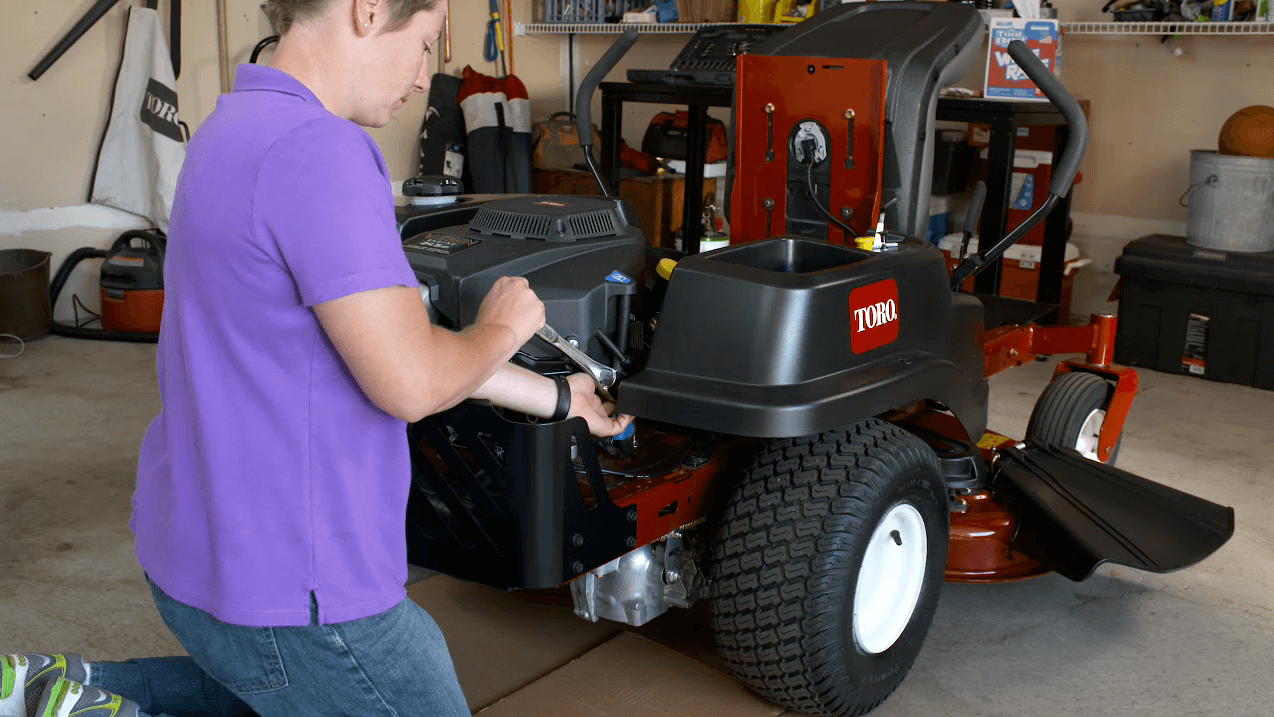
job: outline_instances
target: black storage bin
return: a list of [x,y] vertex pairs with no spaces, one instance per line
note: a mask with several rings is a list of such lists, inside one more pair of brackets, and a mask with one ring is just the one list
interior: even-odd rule
[[637,507],[613,504],[585,420],[578,418],[540,424],[509,421],[487,404],[467,402],[408,426],[412,479],[406,522],[408,563],[503,589],[557,587],[636,548]]
[[1154,235],[1131,242],[1114,266],[1122,280],[1115,358],[1117,363],[1151,368],[1167,372],[1199,375],[1209,379],[1274,390],[1274,252],[1256,253],[1223,252],[1189,246],[1183,237]]

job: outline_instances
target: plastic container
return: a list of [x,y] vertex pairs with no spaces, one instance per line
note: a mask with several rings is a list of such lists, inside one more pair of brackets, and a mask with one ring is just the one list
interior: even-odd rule
[[0,249],[0,334],[9,334],[17,336],[25,341],[40,338],[51,330],[53,321],[50,297],[50,253],[31,249]]
[[1114,266],[1120,277],[1121,293],[1115,355],[1115,363],[1199,376],[1213,380],[1274,390],[1274,253],[1235,253],[1192,247],[1184,238],[1156,235],[1130,242]]
[[1192,246],[1229,252],[1274,252],[1274,159],[1222,155],[1210,150],[1192,150],[1191,163],[1187,241]]
[[536,22],[549,23],[604,23],[613,19],[618,20],[627,12],[640,12],[654,3],[640,0],[540,0],[537,4]]

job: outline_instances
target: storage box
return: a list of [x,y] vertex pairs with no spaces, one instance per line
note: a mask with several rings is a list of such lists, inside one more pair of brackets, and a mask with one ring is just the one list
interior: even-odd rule
[[1044,95],[1009,56],[1008,47],[1013,40],[1021,40],[1059,77],[1062,60],[1062,35],[1060,21],[1053,19],[991,18],[987,68],[984,90],[984,97],[992,99],[1034,100],[1047,100]]
[[[619,195],[633,204],[645,235],[651,245],[672,248],[674,244],[674,233],[683,227],[685,175],[661,174],[650,176],[640,176],[621,179]],[[533,174],[534,191],[539,194],[601,195],[590,172],[570,170],[536,170]],[[704,178],[703,191],[706,197],[716,196],[716,179]],[[705,204],[713,203],[710,198]]]
[[681,23],[737,22],[737,17],[736,3],[732,0],[676,0],[676,4]]
[[1223,252],[1189,246],[1183,237],[1153,235],[1130,243],[1115,263],[1115,272],[1120,275],[1120,304],[1115,359],[1119,363],[1274,390],[1274,252],[1256,253]]

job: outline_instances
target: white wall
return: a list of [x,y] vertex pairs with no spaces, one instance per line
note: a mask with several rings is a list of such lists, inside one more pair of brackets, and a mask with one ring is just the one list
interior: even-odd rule
[[[1187,212],[1175,203],[1187,186],[1190,149],[1215,147],[1217,130],[1229,113],[1249,104],[1274,104],[1274,37],[1189,37],[1182,42],[1183,56],[1175,58],[1155,37],[1071,36],[1066,37],[1063,79],[1078,98],[1091,100],[1093,139],[1075,197],[1077,244],[1098,263],[1080,275],[1075,310],[1081,314],[1100,307],[1114,282],[1113,261],[1129,239],[1163,229],[1181,234]],[[6,0],[1,4],[0,83],[0,248],[27,247],[53,251],[55,268],[66,254],[80,246],[105,247],[120,231],[144,223],[122,212],[84,206],[121,50],[126,8],[142,0],[122,0],[37,83],[25,77],[38,58],[92,5],[92,0]],[[182,117],[194,130],[212,110],[220,90],[214,1],[183,3],[183,71],[178,83]],[[534,119],[566,107],[566,38],[540,35],[513,38],[515,69],[531,93]],[[452,0],[453,58],[444,71],[456,75],[466,64],[492,75],[495,67],[481,58],[488,3],[478,0]],[[406,178],[416,171],[417,135],[426,100],[418,95],[399,111],[391,125],[370,132],[382,148],[394,179]],[[257,0],[228,0],[233,61],[244,63],[256,42],[270,32]],[[626,60],[607,79],[623,80],[628,67],[666,67],[689,37],[644,35]],[[651,105],[626,105],[624,138],[637,147],[649,118],[662,108]],[[1084,0],[1057,0],[1063,21],[1102,19],[1098,6]],[[583,36],[579,42],[581,74],[589,69],[614,36]],[[87,261],[70,287],[95,298],[95,269]],[[515,21],[531,22],[532,0],[513,0]],[[69,312],[69,291],[57,311],[60,319]]]

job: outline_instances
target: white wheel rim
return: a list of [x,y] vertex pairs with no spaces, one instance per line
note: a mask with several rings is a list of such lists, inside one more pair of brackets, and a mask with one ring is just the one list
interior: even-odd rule
[[1088,459],[1101,462],[1098,453],[1100,435],[1106,413],[1103,409],[1093,409],[1086,418],[1076,440],[1075,450]]
[[922,588],[927,559],[927,532],[923,518],[917,509],[907,503],[899,503],[886,513],[871,536],[859,571],[853,601],[853,636],[859,647],[869,654],[878,654],[890,648],[901,635],[910,621]]

